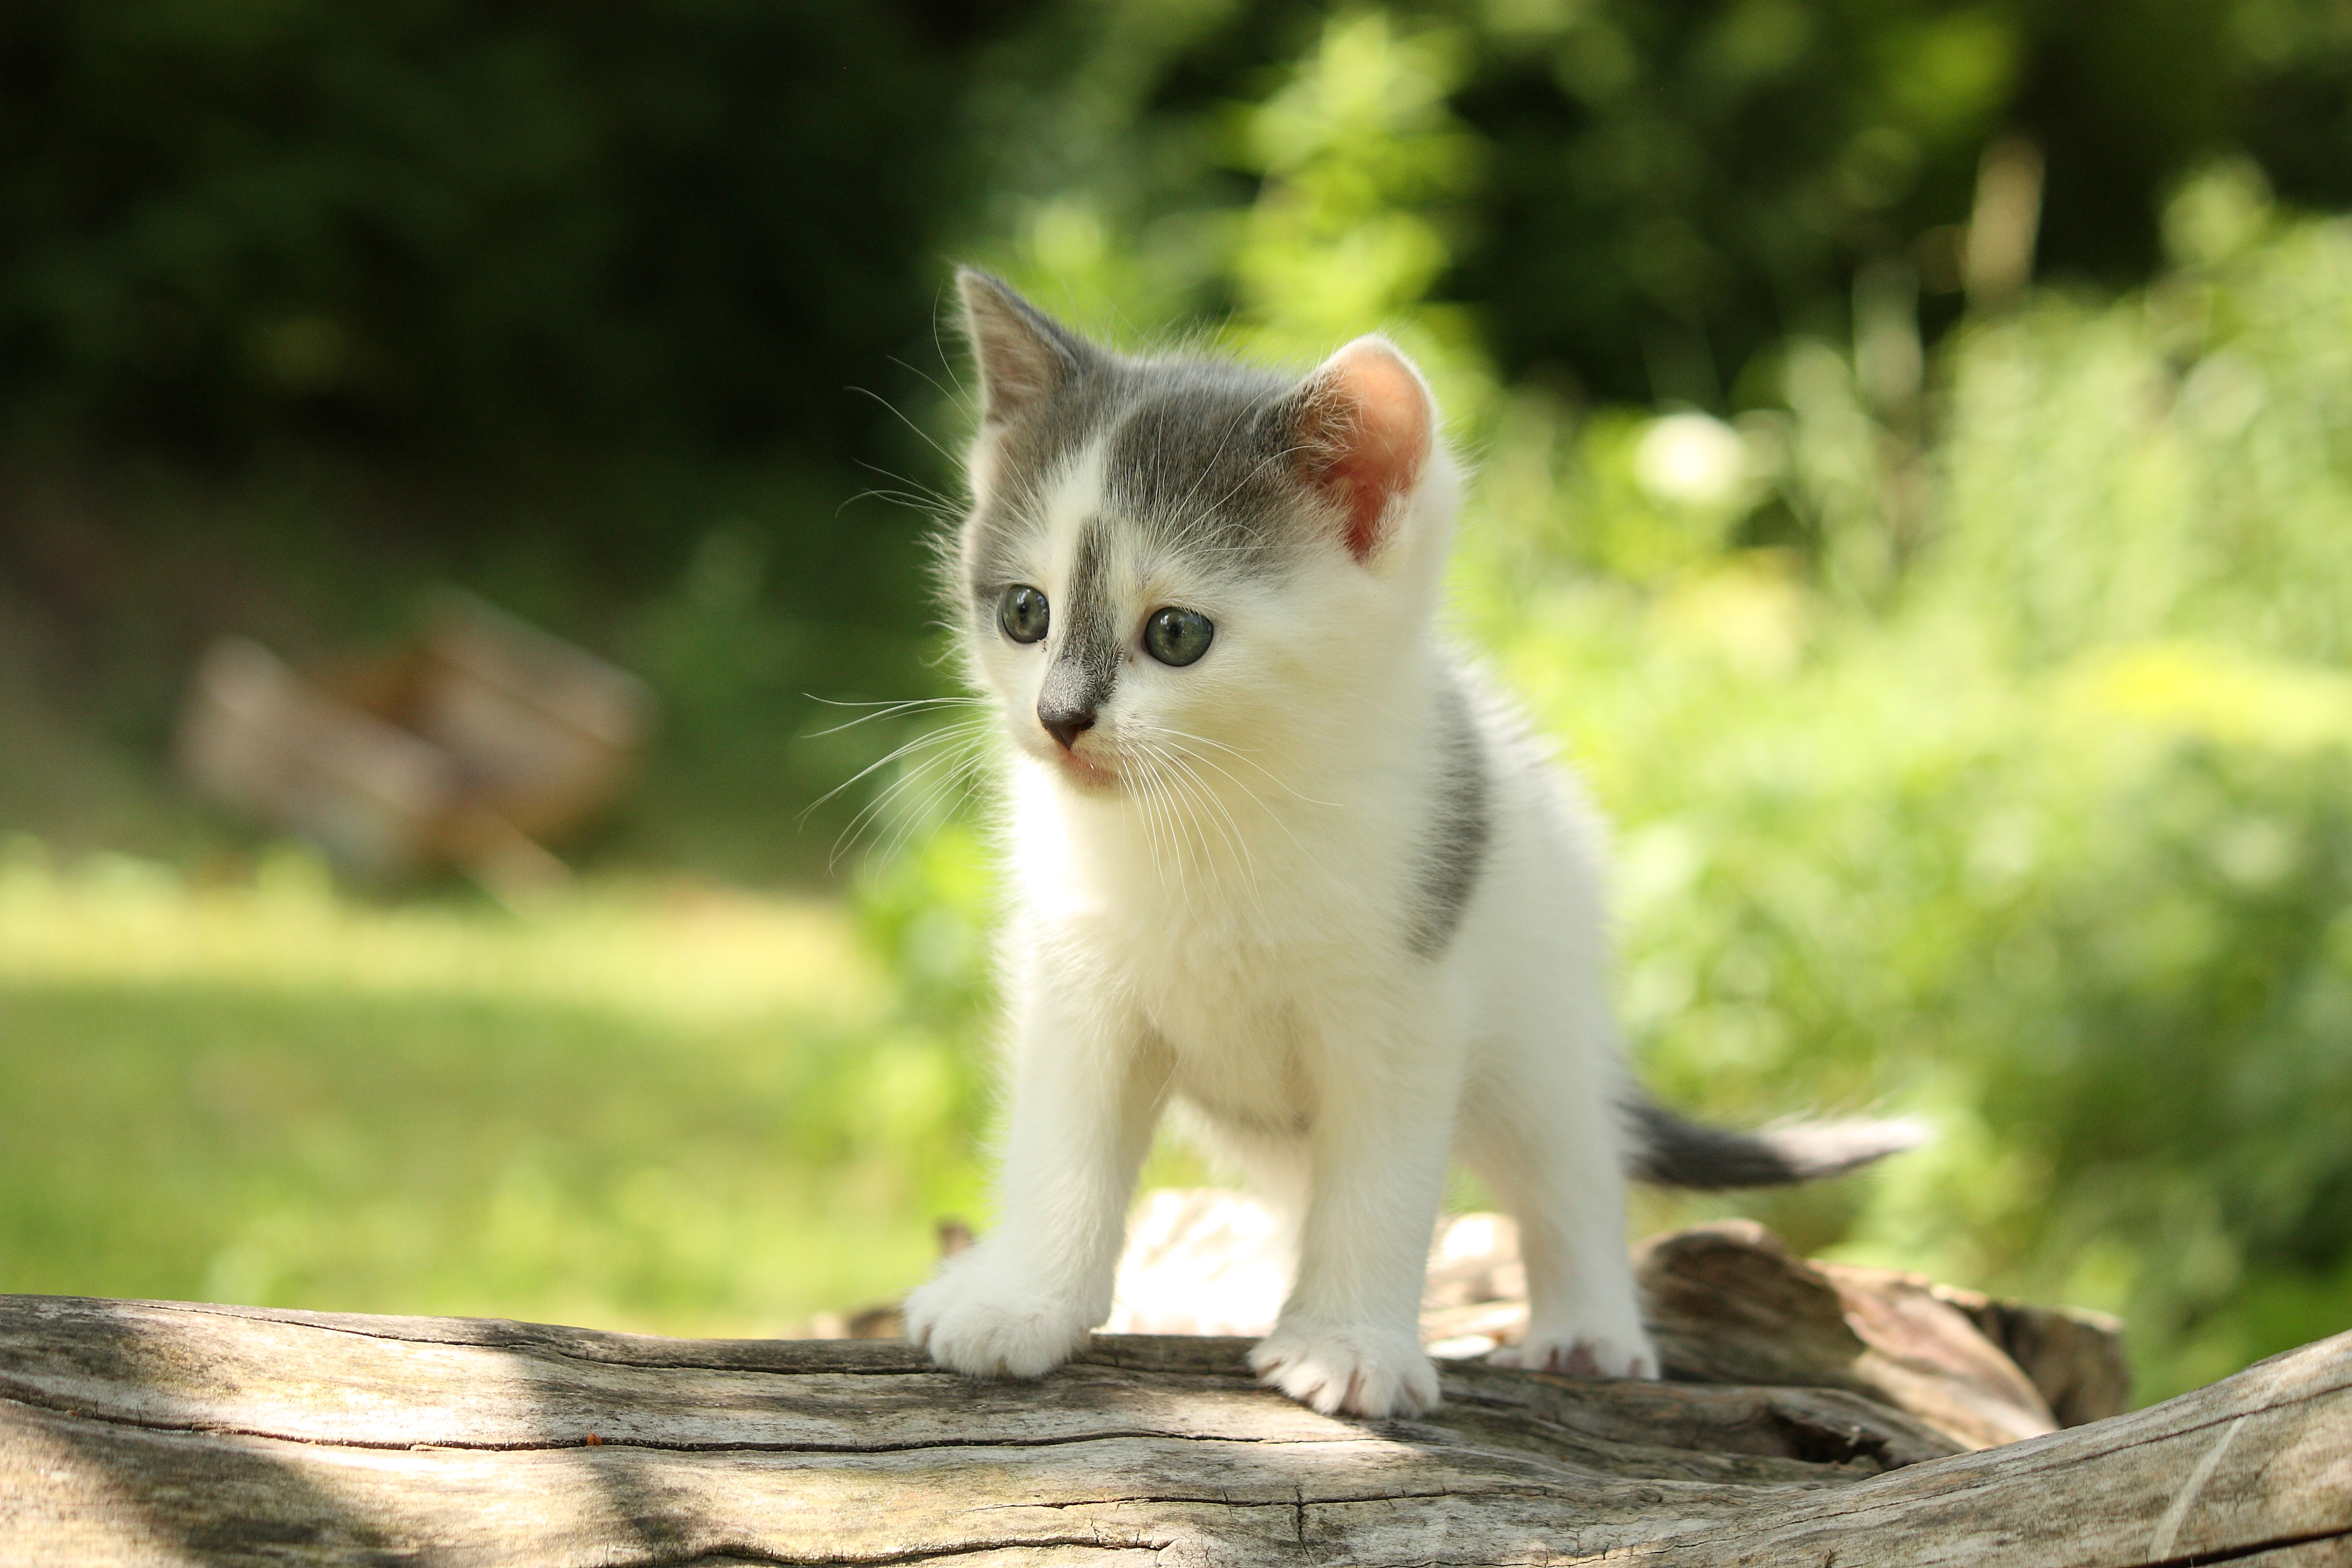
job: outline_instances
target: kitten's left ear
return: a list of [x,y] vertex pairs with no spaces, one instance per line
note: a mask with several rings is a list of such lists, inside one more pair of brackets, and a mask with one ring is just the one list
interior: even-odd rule
[[1369,334],[1343,346],[1304,381],[1285,404],[1285,437],[1301,479],[1338,508],[1348,549],[1360,563],[1368,562],[1388,542],[1402,504],[1418,484],[1433,450],[1434,403],[1418,370],[1395,345],[1381,336]]
[[1001,425],[1019,420],[1045,405],[1080,374],[1094,352],[1083,338],[1040,311],[1004,281],[972,267],[959,267],[955,279],[963,307],[966,332],[975,353],[982,380],[983,424]]

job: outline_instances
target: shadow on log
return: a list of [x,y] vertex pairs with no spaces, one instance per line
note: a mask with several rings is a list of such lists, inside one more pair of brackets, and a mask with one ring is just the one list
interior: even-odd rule
[[973,1384],[939,1372],[902,1344],[672,1340],[509,1323],[19,1297],[0,1299],[0,1563],[36,1564],[643,1564],[800,1563],[1429,1565],[1633,1562],[1707,1568],[1735,1563],[2168,1567],[2224,1560],[2282,1568],[2352,1564],[2352,1334],[2305,1348],[2158,1407],[1975,1452],[1852,1390],[1585,1382],[1454,1363],[1442,1410],[1427,1420],[1375,1423],[1322,1417],[1254,1384],[1239,1340],[1104,1335],[1080,1362],[1035,1384]]

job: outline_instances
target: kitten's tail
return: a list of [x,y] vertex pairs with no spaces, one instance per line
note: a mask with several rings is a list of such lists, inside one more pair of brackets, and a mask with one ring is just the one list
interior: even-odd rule
[[1929,1132],[1924,1125],[1908,1120],[1855,1120],[1795,1124],[1748,1134],[1692,1122],[1646,1100],[1634,1100],[1626,1106],[1634,1131],[1629,1173],[1636,1179],[1656,1184],[1706,1191],[1796,1184],[1843,1173],[1926,1142]]

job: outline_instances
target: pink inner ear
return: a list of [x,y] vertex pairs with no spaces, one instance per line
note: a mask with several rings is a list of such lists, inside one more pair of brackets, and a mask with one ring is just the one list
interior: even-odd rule
[[1368,561],[1383,542],[1383,524],[1393,501],[1414,487],[1430,449],[1432,416],[1429,400],[1417,375],[1392,347],[1368,338],[1344,347],[1317,373],[1315,477],[1342,506],[1347,546],[1359,562]]

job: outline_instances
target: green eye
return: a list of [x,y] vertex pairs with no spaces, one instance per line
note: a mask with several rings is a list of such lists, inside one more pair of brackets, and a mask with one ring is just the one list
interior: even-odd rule
[[1145,648],[1160,662],[1173,667],[1185,667],[1198,660],[1208,649],[1215,633],[1211,620],[1197,612],[1175,607],[1164,607],[1153,613],[1147,621],[1144,636]]
[[1050,620],[1049,602],[1041,592],[1030,585],[1017,584],[1006,589],[1000,605],[999,622],[1003,632],[1016,644],[1034,644],[1046,635]]

